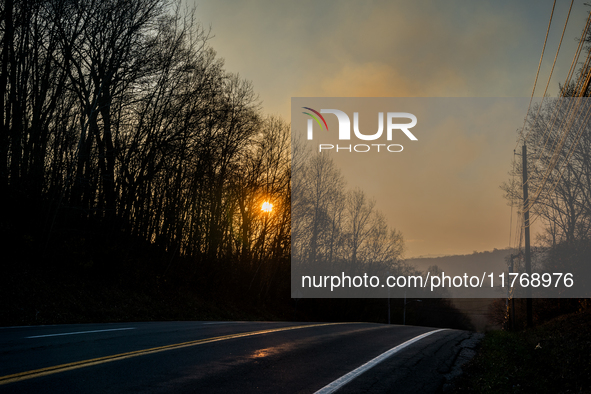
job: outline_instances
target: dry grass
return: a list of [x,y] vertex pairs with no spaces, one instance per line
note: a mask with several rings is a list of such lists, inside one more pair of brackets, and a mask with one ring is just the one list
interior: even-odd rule
[[465,374],[455,382],[455,393],[591,393],[591,308],[580,312],[562,316],[533,329],[520,332],[492,331],[486,334],[478,354],[464,370]]

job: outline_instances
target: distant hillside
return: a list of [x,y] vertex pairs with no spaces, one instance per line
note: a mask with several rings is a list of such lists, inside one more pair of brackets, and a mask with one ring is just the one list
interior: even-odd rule
[[436,257],[424,257],[408,259],[405,261],[422,271],[426,271],[431,266],[438,266],[440,270],[450,275],[461,275],[465,273],[478,275],[478,273],[487,272],[493,272],[498,273],[507,271],[506,256],[510,255],[512,249],[494,249],[493,251],[477,252],[467,255],[459,255]]

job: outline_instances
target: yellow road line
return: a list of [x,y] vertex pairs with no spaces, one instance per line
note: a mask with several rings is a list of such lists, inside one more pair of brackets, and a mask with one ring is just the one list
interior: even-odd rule
[[232,339],[283,331],[340,324],[345,323],[325,323],[318,324],[295,326],[233,334],[179,343],[123,353],[69,363],[3,376],[0,377],[0,385],[16,382],[29,379],[81,368],[134,357],[142,355],[151,354],[176,349]]

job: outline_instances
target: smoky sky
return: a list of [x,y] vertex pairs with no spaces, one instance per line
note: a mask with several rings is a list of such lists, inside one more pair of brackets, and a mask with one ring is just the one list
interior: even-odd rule
[[[186,0],[189,7],[195,6],[197,20],[212,32],[210,43],[224,61],[226,69],[252,82],[266,113],[278,115],[289,121],[291,97],[530,97],[553,1],[367,1],[333,0],[317,2],[201,0]],[[479,132],[468,127],[459,129],[445,141],[445,148],[438,149],[434,139],[424,148],[433,150],[411,171],[399,171],[395,178],[408,192],[396,196],[408,211],[422,210],[411,220],[395,213],[388,219],[406,238],[406,256],[456,254],[507,247],[509,243],[510,211],[499,185],[508,178],[518,129],[525,116],[513,113],[514,122],[500,122],[502,129]],[[547,94],[554,96],[567,74],[589,9],[580,0],[575,2]],[[570,2],[557,2],[535,96],[543,94],[565,21]],[[461,154],[449,155],[450,147],[462,147]],[[437,196],[432,190],[443,190]]]

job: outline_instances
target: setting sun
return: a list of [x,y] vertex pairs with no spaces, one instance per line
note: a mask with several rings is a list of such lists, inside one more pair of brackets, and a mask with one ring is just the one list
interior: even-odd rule
[[267,212],[271,212],[274,205],[268,202],[264,202],[262,205],[262,211]]

